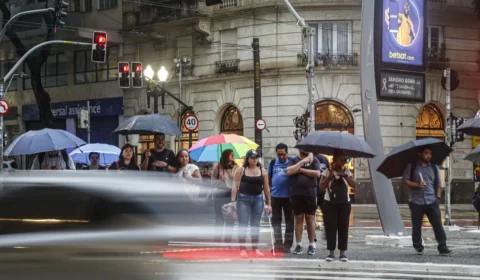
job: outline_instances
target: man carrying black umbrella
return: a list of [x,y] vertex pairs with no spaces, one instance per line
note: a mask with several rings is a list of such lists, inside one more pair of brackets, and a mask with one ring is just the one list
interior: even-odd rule
[[439,205],[442,189],[439,173],[437,166],[431,163],[432,155],[432,147],[426,146],[419,149],[419,159],[417,162],[407,165],[403,174],[403,183],[410,188],[410,195],[409,206],[411,211],[412,227],[412,235],[413,245],[418,255],[422,255],[424,250],[422,239],[422,225],[423,215],[427,216],[431,225],[434,230],[435,236],[438,243],[438,250],[441,255],[447,255],[452,254],[446,244],[446,235],[442,225],[441,213]]
[[155,171],[175,173],[177,170],[176,166],[177,166],[175,154],[169,149],[164,147],[165,139],[165,134],[159,133],[154,136],[155,145],[154,149],[147,149],[142,157],[142,164],[141,166],[142,170],[146,170]]

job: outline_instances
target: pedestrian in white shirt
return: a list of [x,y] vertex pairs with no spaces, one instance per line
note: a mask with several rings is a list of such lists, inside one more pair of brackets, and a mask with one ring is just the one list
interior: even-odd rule
[[67,154],[65,150],[58,150],[56,151],[51,151],[43,153],[38,154],[35,158],[32,165],[31,170],[63,170],[67,169],[72,170],[76,170],[75,165],[71,157]]

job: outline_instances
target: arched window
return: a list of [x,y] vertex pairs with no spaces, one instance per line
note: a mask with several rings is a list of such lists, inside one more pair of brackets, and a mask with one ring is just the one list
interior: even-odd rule
[[328,100],[330,101],[322,101],[317,103],[315,107],[315,130],[334,130],[343,131],[345,130],[352,134],[354,133],[354,125],[353,118],[349,111],[341,104],[337,102]]
[[[184,123],[184,119],[189,115],[190,111],[186,110],[185,110],[182,115],[181,129],[182,135],[181,137],[180,135],[180,148],[187,149],[187,151],[190,147],[190,132],[185,128]],[[192,131],[191,136],[192,140],[191,143],[192,147],[198,140],[198,126],[196,130]]]
[[221,121],[221,128],[220,130],[222,134],[235,134],[243,136],[243,131],[244,129],[243,124],[243,120],[240,112],[235,106],[231,105],[224,112]]
[[430,137],[433,137],[442,139],[445,137],[444,130],[444,119],[439,109],[433,104],[429,103],[422,108],[419,113],[417,117],[416,124],[416,138],[419,139]]

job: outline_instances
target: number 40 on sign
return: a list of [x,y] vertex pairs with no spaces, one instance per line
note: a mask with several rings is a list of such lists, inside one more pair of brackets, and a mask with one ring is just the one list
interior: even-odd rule
[[198,128],[199,122],[197,117],[195,116],[197,115],[190,114],[184,118],[184,127],[189,131],[194,131]]

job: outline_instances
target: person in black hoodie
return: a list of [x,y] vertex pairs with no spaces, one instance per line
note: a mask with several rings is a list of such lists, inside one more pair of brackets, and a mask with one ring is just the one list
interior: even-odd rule
[[109,170],[127,170],[140,171],[140,167],[135,163],[135,159],[134,148],[131,144],[125,144],[121,149],[121,154],[120,152],[119,160],[115,162],[110,165]]

